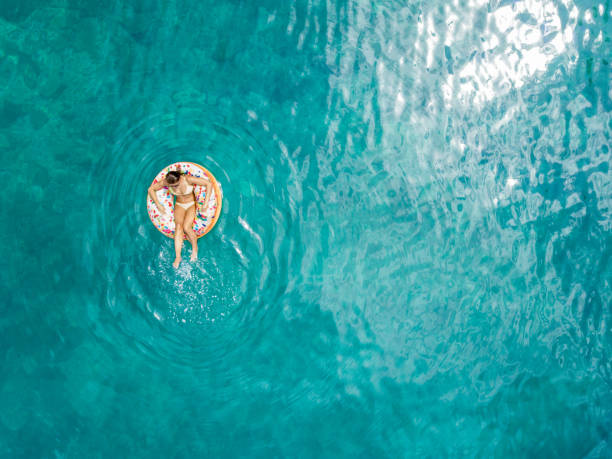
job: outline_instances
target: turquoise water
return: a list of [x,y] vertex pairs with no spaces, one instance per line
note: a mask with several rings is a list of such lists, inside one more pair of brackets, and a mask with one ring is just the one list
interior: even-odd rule
[[[0,351],[0,457],[22,457],[612,457],[612,289],[612,183],[610,168],[612,28],[610,4],[567,0],[410,2],[362,0],[254,1],[131,1],[1,0],[0,5],[0,148],[3,155]],[[190,264],[187,245],[180,269],[172,269],[173,243],[154,228],[146,213],[146,188],[160,169],[176,160],[203,163],[224,185],[223,213],[215,229],[200,241],[200,260]]]

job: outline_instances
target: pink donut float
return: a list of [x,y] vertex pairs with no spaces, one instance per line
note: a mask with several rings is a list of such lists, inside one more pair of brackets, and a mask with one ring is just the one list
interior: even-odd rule
[[[205,187],[196,185],[194,189],[197,210],[193,228],[198,238],[202,237],[214,227],[220,215],[222,203],[222,190],[220,185],[211,173],[202,166],[191,162],[177,162],[166,167],[158,173],[152,184],[162,181],[170,171],[179,171],[197,177],[208,177],[212,184],[211,196],[205,210],[203,206],[205,198]],[[175,229],[174,214],[174,197],[169,191],[167,186],[156,192],[159,202],[169,211],[165,216],[161,215],[151,197],[147,195],[147,208],[150,219],[158,230],[170,238],[174,238]]]

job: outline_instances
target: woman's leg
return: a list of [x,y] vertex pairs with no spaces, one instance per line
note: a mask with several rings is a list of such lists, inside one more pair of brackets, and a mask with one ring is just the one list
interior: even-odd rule
[[193,224],[195,219],[196,213],[196,204],[195,204],[186,210],[183,223],[183,230],[192,245],[192,253],[190,259],[192,261],[197,259],[198,250],[197,243],[197,237],[193,229]]
[[175,253],[176,257],[173,263],[173,267],[177,268],[180,263],[181,259],[181,253],[183,242],[183,225],[186,211],[182,207],[175,205],[174,210],[175,230],[174,243],[175,249]]

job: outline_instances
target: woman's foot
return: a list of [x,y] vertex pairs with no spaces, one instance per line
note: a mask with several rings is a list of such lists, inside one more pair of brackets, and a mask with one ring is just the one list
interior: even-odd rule
[[192,251],[190,259],[190,261],[194,261],[197,260],[198,254],[198,252],[196,251]]
[[173,263],[173,267],[175,268],[179,268],[178,267],[182,258],[180,257],[176,257]]

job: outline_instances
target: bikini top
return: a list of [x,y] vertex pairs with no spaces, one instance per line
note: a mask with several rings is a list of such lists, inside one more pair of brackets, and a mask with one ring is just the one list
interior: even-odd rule
[[173,194],[176,196],[183,196],[191,194],[193,191],[193,185],[188,185],[187,187],[187,191],[184,193],[179,194],[174,191],[172,187],[168,187],[169,190],[171,194]]

